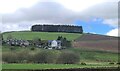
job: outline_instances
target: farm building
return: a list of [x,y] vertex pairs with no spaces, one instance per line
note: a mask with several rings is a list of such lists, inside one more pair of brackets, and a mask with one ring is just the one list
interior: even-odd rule
[[25,47],[30,45],[30,43],[26,40],[20,40],[14,39],[10,39],[5,41],[8,45],[13,46],[24,46]]
[[48,46],[53,49],[61,49],[61,41],[57,40],[49,40],[48,42]]

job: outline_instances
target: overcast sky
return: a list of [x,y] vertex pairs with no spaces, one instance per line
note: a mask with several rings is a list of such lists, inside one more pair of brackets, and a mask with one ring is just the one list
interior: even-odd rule
[[120,30],[118,26],[118,1],[120,0],[0,0],[0,31],[4,32],[9,31],[17,31],[26,30],[30,30],[30,27],[35,24],[67,24],[83,26],[84,33],[85,32],[89,32],[99,34],[114,36],[118,36],[118,30]]

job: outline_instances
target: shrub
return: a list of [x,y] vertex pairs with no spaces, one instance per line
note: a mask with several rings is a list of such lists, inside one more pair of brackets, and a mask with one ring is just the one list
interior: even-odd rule
[[116,63],[116,64],[120,65],[120,62]]
[[14,47],[10,47],[11,52],[12,51],[17,49]]
[[29,54],[29,58],[28,56],[27,61],[29,63],[35,63],[35,61],[34,56],[35,58],[34,54]]
[[34,45],[39,45],[41,42],[41,38],[37,37],[36,36],[33,40]]
[[82,62],[81,65],[86,65],[86,63]]
[[28,60],[30,56],[30,54],[26,51],[20,51],[22,52],[18,52],[17,55],[17,59],[19,63],[26,63]]
[[17,57],[17,55],[15,53],[11,52],[9,53],[2,53],[2,59],[4,62],[11,63],[17,63],[18,62]]
[[35,50],[35,48],[33,47],[31,48],[29,49],[31,50]]
[[29,59],[30,56],[28,52],[26,51],[22,51],[17,53],[15,52],[9,52],[5,53],[5,51],[2,55],[2,59],[4,62],[11,63],[26,63]]
[[79,62],[80,60],[80,59],[79,55],[73,52],[62,52],[58,58],[57,63],[64,64],[75,64]]
[[111,64],[115,64],[112,62],[108,63]]
[[32,60],[36,63],[54,63],[56,55],[55,57],[55,54],[50,51],[44,51],[46,50],[42,51],[34,55],[34,60]]

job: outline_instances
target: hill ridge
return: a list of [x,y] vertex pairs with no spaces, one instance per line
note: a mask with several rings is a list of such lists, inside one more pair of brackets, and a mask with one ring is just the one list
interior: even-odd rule
[[110,39],[114,40],[118,40],[120,37],[110,36],[97,34],[86,33],[84,34],[80,37],[75,40],[76,41],[92,41],[105,40],[112,40]]

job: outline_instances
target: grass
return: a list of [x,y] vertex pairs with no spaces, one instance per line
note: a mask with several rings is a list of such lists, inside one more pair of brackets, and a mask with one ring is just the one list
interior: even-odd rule
[[[118,53],[110,52],[102,51],[98,51],[94,50],[84,49],[84,46],[83,49],[79,48],[69,48],[62,50],[50,50],[53,51],[53,52],[58,54],[61,53],[63,51],[70,51],[78,53],[80,56],[80,62],[84,62],[88,64],[86,65],[81,65],[80,63],[78,64],[4,64],[2,65],[3,69],[57,69],[72,68],[90,68],[94,67],[92,68],[101,67],[117,67],[117,65],[116,64],[112,65],[109,64],[109,62],[115,62],[115,64],[118,60]],[[3,33],[3,36],[5,40],[9,35],[13,35],[11,36],[17,39],[22,39],[31,40],[35,38],[36,37],[38,37],[42,39],[43,40],[53,40],[57,39],[58,36],[62,36],[67,38],[69,40],[73,40],[78,38],[83,34],[73,33],[65,33],[49,32],[51,33],[47,32],[12,32],[8,33]],[[19,47],[15,47],[15,50],[10,50],[10,46],[3,46],[2,49],[3,54],[5,52],[18,52],[25,51],[30,53],[34,53],[39,52],[43,50],[45,49],[34,48],[36,49],[32,51],[31,49],[30,51],[30,47],[26,48]]]
[[101,51],[92,50],[77,48],[71,48],[63,50],[64,51],[68,50],[69,51],[73,51],[79,54],[80,56],[80,61],[83,62],[117,62],[118,60],[118,53],[111,52]]
[[[118,53],[109,52],[101,51],[97,51],[93,50],[95,51],[91,50],[76,48],[66,48],[68,49],[60,50],[49,50],[47,51],[51,51],[57,54],[61,53],[62,51],[66,52],[64,51],[71,51],[76,53],[80,55],[80,62],[94,62],[97,63],[95,62],[100,63],[103,62],[101,63],[108,62],[117,62],[118,60]],[[10,47],[6,46],[3,46],[2,52],[4,53],[5,52],[20,52],[25,51],[29,53],[34,53],[32,54],[39,52],[43,50],[47,50],[48,49],[35,48],[35,50],[30,50],[30,47],[27,48],[15,47],[15,50],[10,50]]]
[[[96,51],[88,50],[76,48],[67,48],[69,49],[61,50],[50,50],[53,51],[53,52],[58,54],[61,53],[63,51],[72,51],[80,54],[80,62],[79,64],[19,64],[20,63],[16,64],[3,64],[2,67],[4,69],[62,69],[77,68],[100,68],[107,67],[105,68],[111,67],[115,67],[115,69],[118,65],[115,63],[117,63],[118,59],[118,55],[119,54],[110,52]],[[16,47],[16,49],[12,51],[10,49],[10,47],[6,46],[7,47],[3,46],[2,52],[5,53],[3,52],[18,52],[25,51],[30,53],[34,53],[39,52],[43,50],[47,50],[45,49],[35,48],[35,50],[31,51],[30,48],[26,48]],[[110,60],[110,62],[114,62],[115,64],[111,65],[112,64],[109,64],[108,60]],[[88,65],[82,65],[80,64],[82,62],[84,62]],[[99,61],[96,61],[97,58]]]
[[23,31],[25,32],[15,32],[3,33],[3,36],[5,40],[9,35],[13,35],[11,36],[17,39],[22,39],[31,40],[37,37],[37,38],[41,38],[43,40],[53,40],[57,39],[58,36],[62,36],[67,38],[68,40],[72,40],[76,39],[82,35],[83,34],[75,33],[65,33],[51,32],[27,32]]
[[118,65],[114,65],[104,64],[89,64],[85,65],[75,64],[3,64],[2,67],[4,69],[63,69],[76,68],[96,68],[109,67],[118,67]]

